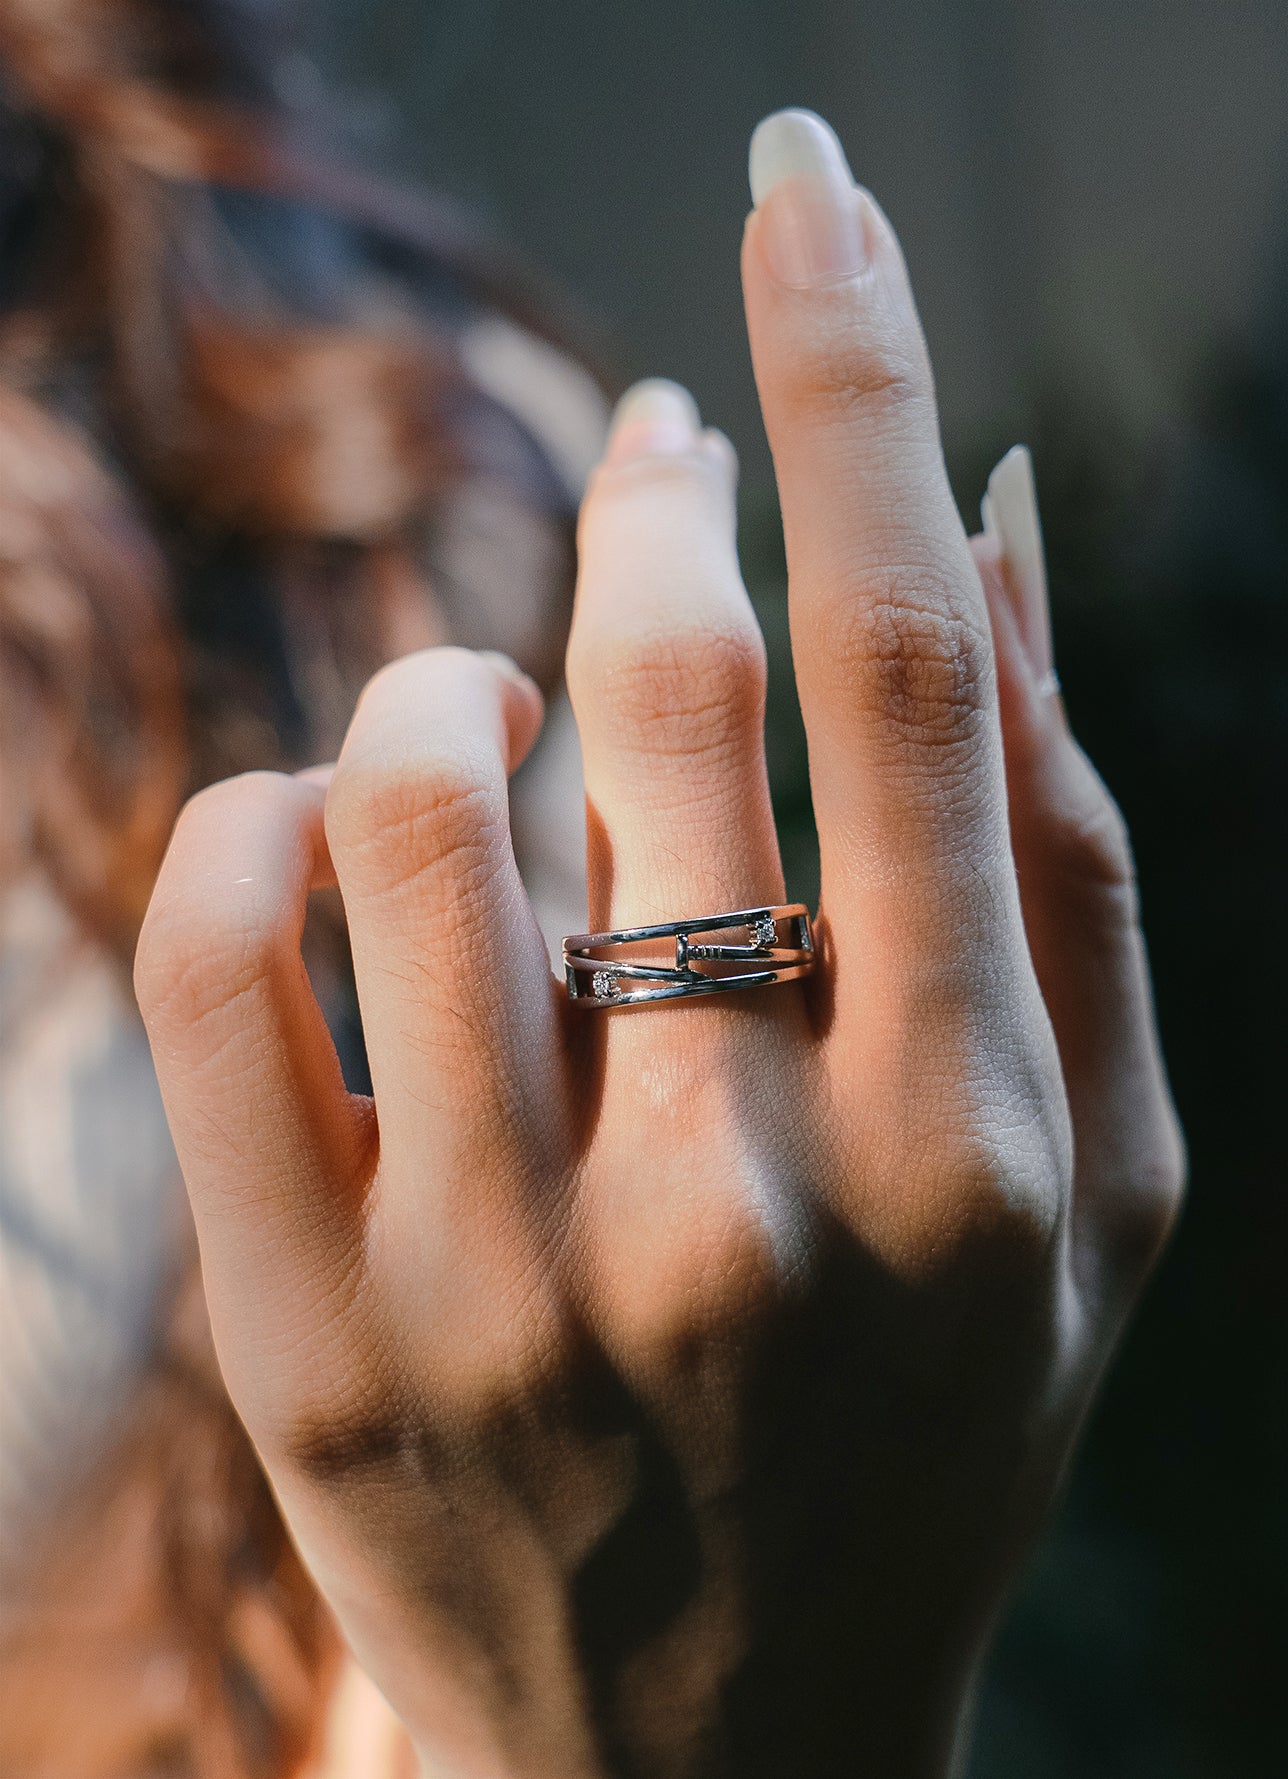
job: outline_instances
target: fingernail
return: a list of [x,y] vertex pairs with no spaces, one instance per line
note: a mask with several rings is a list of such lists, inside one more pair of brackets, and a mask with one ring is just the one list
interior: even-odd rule
[[763,248],[771,271],[782,283],[799,288],[846,278],[862,270],[868,258],[863,226],[862,201],[837,136],[824,120],[808,110],[786,110],[771,115],[758,125],[750,141],[749,168],[752,199],[759,217]]
[[325,788],[329,783],[335,769],[335,762],[329,762],[296,771],[292,776],[301,782],[319,785]]
[[996,540],[1004,558],[1007,584],[1020,638],[1035,678],[1041,681],[1053,674],[1053,655],[1044,551],[1031,454],[1025,445],[1015,445],[992,470],[981,508],[984,532]]
[[500,651],[492,650],[479,650],[479,657],[489,663],[493,668],[504,676],[525,689],[534,687],[535,683],[527,673],[508,655]]
[[619,401],[612,420],[605,461],[616,463],[642,456],[679,454],[694,449],[699,436],[700,416],[692,396],[681,385],[665,379],[649,379],[633,385]]

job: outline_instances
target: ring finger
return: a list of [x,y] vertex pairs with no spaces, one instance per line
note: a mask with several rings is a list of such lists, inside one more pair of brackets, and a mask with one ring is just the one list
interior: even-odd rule
[[782,900],[782,878],[762,750],[766,655],[761,635],[740,577],[734,541],[734,458],[727,440],[701,429],[695,404],[678,385],[652,380],[629,392],[618,409],[604,462],[593,479],[582,512],[578,593],[568,659],[568,683],[583,747],[587,797],[589,909],[592,928],[636,926]]
[[[672,383],[642,384],[624,399],[583,509],[578,593],[568,659],[569,688],[582,740],[586,781],[590,922],[596,930],[668,922],[783,901],[783,883],[764,760],[765,649],[735,560],[733,451],[719,435],[703,433],[692,398]],[[686,1323],[695,1302],[746,1301],[748,1257],[760,1253],[759,1213],[747,1196],[748,1169],[724,1138],[731,1127],[743,1131],[748,1146],[770,1138],[757,1115],[764,1079],[788,1078],[783,1056],[802,1012],[799,996],[789,987],[667,1002],[632,1015],[587,1016],[586,1037],[603,1045],[604,1095],[616,1111],[599,1122],[596,1161],[578,1201],[578,1249],[585,1257],[593,1312],[608,1343],[625,1360]],[[640,1140],[647,1140],[651,1165],[639,1169]]]

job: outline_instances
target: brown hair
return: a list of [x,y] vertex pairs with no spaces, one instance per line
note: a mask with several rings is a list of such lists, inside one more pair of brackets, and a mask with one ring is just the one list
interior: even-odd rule
[[[233,55],[215,28],[217,8],[174,0],[0,0],[0,230],[0,879],[37,868],[87,930],[127,959],[177,805],[187,789],[231,770],[327,757],[362,678],[397,646],[408,602],[469,630],[448,589],[430,597],[436,518],[464,487],[483,487],[521,509],[549,538],[536,672],[557,677],[568,594],[572,501],[541,441],[474,383],[456,346],[463,319],[496,311],[555,340],[537,285],[432,204],[402,198],[303,152],[267,101],[254,54]],[[150,1772],[271,1779],[294,1772],[313,1749],[336,1654],[326,1615],[292,1551],[262,1475],[217,1378],[199,1291],[190,1277],[112,1465],[61,1522],[38,1605],[0,1643],[0,1683],[25,1707],[10,1720],[7,1770],[62,1779]],[[325,235],[327,275],[311,285],[280,247],[293,228]],[[108,1662],[112,1682],[97,1692],[85,1673]]]

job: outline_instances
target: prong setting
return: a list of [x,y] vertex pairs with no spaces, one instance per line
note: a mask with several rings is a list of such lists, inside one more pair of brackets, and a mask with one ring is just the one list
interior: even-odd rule
[[[808,910],[799,904],[769,909],[754,908],[637,928],[566,936],[562,950],[569,996],[577,1004],[598,1008],[636,1006],[655,1001],[781,984],[807,975],[816,962]],[[674,964],[632,950],[643,942],[670,939],[674,944]],[[780,926],[786,923],[790,937],[780,940]],[[619,953],[610,959],[601,955],[611,947]]]
[[777,943],[777,928],[772,914],[767,912],[758,916],[748,924],[750,943],[758,947],[773,948]]

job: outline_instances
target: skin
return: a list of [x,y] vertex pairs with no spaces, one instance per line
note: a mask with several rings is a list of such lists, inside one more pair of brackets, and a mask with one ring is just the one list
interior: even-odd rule
[[[821,843],[820,967],[805,984],[604,1015],[569,1007],[553,977],[508,842],[506,781],[539,730],[540,694],[503,659],[438,648],[393,663],[367,686],[336,767],[294,779],[258,773],[202,792],[181,817],[140,944],[136,981],[199,1230],[206,1287],[223,1371],[302,1549],[358,1656],[409,1728],[427,1772],[479,1779],[659,1775],[945,1775],[961,1756],[973,1683],[1006,1587],[1049,1508],[1098,1377],[1177,1208],[1183,1158],[1158,1054],[1123,824],[1022,647],[1016,591],[994,541],[966,538],[944,475],[928,360],[895,236],[869,196],[853,193],[868,266],[807,284],[783,282],[767,249],[769,199],[749,221],[743,263],[749,330],[787,527],[794,652]],[[692,423],[684,397],[659,391],[625,409],[586,497],[568,679],[585,755],[592,929],[783,900],[762,746],[765,655],[733,552],[733,453]],[[338,880],[348,914],[375,1100],[348,1096],[298,952],[309,888]]]

